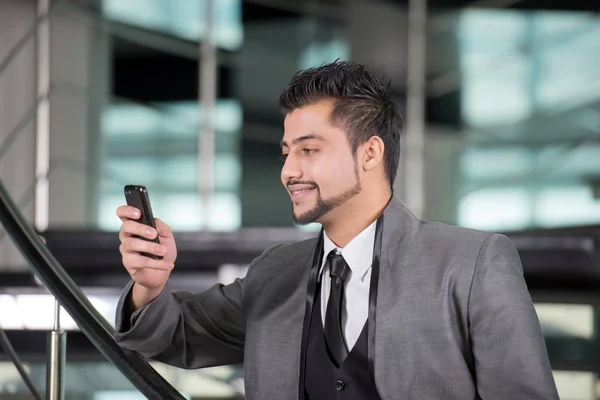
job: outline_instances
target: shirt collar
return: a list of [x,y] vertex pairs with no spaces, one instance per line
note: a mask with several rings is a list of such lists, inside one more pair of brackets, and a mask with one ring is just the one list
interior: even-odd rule
[[323,235],[323,261],[321,265],[321,272],[325,265],[327,256],[332,250],[337,249],[338,253],[340,252],[354,275],[362,278],[370,268],[372,263],[374,242],[376,229],[376,221],[375,221],[355,237],[343,248],[337,247],[324,230]]

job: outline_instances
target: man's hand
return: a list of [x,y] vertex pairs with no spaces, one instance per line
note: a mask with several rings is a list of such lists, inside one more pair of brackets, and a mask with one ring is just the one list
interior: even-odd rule
[[[124,266],[135,282],[132,293],[132,311],[137,310],[157,297],[165,287],[177,256],[176,246],[171,229],[159,219],[155,219],[157,230],[149,226],[137,222],[141,214],[139,210],[130,206],[122,206],[117,209],[117,216],[123,221],[119,236],[121,244],[119,248]],[[142,255],[142,252],[164,257],[159,260]],[[139,238],[139,237],[154,239],[158,236],[160,244]]]

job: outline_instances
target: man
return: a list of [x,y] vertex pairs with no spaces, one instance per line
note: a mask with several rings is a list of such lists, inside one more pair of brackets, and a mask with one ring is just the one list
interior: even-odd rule
[[[423,221],[411,214],[391,191],[398,165],[401,121],[388,90],[359,63],[337,62],[298,73],[280,96],[280,105],[286,115],[281,145],[283,164],[281,179],[291,198],[294,219],[299,225],[317,221],[324,228],[318,238],[297,243],[273,246],[252,262],[245,278],[198,293],[171,292],[167,280],[176,260],[176,246],[169,226],[157,219],[157,232],[136,222],[140,212],[128,206],[119,207],[117,214],[124,221],[120,234],[123,263],[132,278],[121,299],[117,312],[117,339],[120,345],[153,359],[187,369],[244,362],[247,399],[361,399],[406,400],[445,399],[459,400],[558,399],[541,331],[524,279],[518,254],[507,237]],[[143,257],[140,251],[165,256],[161,261]],[[161,245],[139,239],[135,235],[153,238],[158,234]]]

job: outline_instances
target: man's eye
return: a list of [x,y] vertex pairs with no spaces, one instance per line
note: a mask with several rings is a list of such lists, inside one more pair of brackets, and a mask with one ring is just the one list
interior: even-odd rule
[[312,154],[318,150],[314,149],[303,149],[303,152],[306,154]]
[[288,154],[284,154],[280,155],[279,159],[284,162],[285,162],[285,161],[287,158]]

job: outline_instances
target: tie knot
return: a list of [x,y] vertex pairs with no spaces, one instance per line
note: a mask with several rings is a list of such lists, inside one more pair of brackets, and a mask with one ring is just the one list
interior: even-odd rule
[[336,277],[340,279],[344,282],[347,277],[350,270],[348,265],[341,254],[337,254],[334,249],[329,255],[328,260],[330,268],[330,278]]

